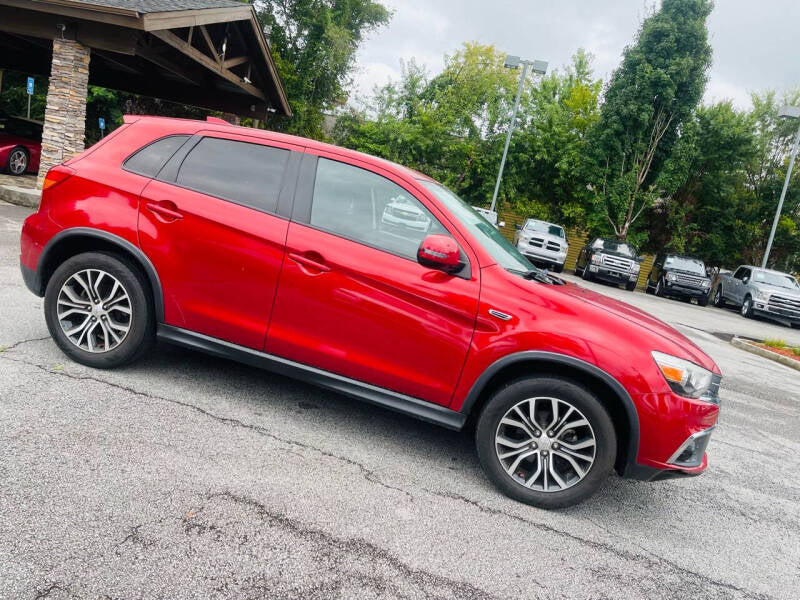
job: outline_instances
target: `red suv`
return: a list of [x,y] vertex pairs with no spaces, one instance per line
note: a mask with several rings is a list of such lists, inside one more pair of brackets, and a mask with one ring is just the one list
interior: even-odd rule
[[474,416],[477,453],[486,474],[505,494],[527,503],[550,508],[576,504],[596,490],[614,467],[623,476],[646,480],[701,473],[707,466],[705,450],[718,415],[720,371],[711,359],[677,331],[647,314],[536,269],[482,217],[444,186],[417,172],[380,159],[306,139],[210,122],[131,116],[111,136],[46,174],[40,210],[26,220],[21,239],[21,269],[27,286],[44,300],[46,322],[55,342],[72,359],[95,368],[115,367],[143,355],[156,338],[296,377],[458,431]]

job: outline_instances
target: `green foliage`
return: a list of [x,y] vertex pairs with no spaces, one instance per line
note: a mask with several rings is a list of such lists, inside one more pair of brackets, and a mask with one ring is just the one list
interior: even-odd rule
[[711,63],[711,50],[707,38],[706,21],[713,4],[708,0],[664,0],[660,10],[644,20],[633,45],[625,49],[621,66],[615,71],[606,90],[600,118],[591,131],[591,148],[596,165],[590,177],[596,194],[593,226],[611,231],[621,239],[626,239],[633,223],[659,196],[655,183],[678,138],[680,127],[700,101],[705,89],[707,71]]
[[315,138],[324,138],[322,126],[325,113],[346,100],[357,48],[365,35],[388,22],[391,14],[382,4],[369,0],[258,0],[255,4],[258,17],[266,31],[279,74],[284,84],[294,115],[290,118],[277,117],[269,121],[269,127]]
[[763,343],[767,346],[775,348],[784,348],[788,345],[784,340],[774,339],[765,339]]

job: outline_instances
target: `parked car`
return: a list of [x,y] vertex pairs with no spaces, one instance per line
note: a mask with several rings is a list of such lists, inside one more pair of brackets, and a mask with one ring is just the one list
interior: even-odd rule
[[695,298],[700,306],[708,306],[711,287],[711,280],[707,275],[706,268],[703,261],[692,257],[674,254],[658,254],[647,279],[646,292],[661,297],[675,297],[687,301]]
[[557,273],[562,273],[569,247],[565,231],[561,226],[537,219],[527,219],[515,235],[515,245],[519,251],[535,264],[547,266]]
[[[625,477],[647,480],[702,473],[707,467],[706,447],[718,415],[720,372],[713,360],[675,329],[630,306],[553,277],[535,267],[489,223],[444,186],[416,172],[373,157],[314,141],[271,132],[190,120],[126,116],[123,125],[98,144],[46,173],[39,211],[26,219],[21,236],[21,270],[27,287],[44,300],[45,321],[56,344],[71,359],[94,368],[113,368],[138,358],[158,339],[291,376],[458,431],[474,416],[478,457],[488,478],[509,497],[541,507],[565,507],[585,499],[599,487],[613,467]],[[429,229],[381,229],[381,215],[401,197],[429,219]]]
[[28,173],[38,173],[40,158],[43,123],[20,117],[0,115],[0,167],[10,174],[19,176]]
[[792,275],[777,271],[764,269],[750,265],[744,265],[737,268],[733,274],[721,274],[714,296],[714,305],[722,308],[730,304],[739,308],[742,315],[748,319],[757,314],[788,322],[793,326],[800,326],[800,286]]
[[590,281],[597,279],[617,285],[623,284],[628,291],[635,291],[639,275],[641,261],[635,248],[627,243],[612,239],[604,238],[595,238],[582,249],[576,261],[575,274],[582,276],[584,280]]
[[488,221],[496,228],[503,227],[505,226],[505,222],[498,222],[498,213],[489,209],[483,208],[484,207],[473,206],[472,208],[478,213],[482,216]]

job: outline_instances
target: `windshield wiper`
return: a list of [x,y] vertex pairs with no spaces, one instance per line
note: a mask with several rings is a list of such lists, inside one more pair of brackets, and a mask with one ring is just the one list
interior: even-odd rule
[[536,268],[536,269],[523,272],[524,271],[511,271],[518,274],[528,280],[532,280],[551,285],[565,285],[565,282],[561,278],[556,277],[546,270]]

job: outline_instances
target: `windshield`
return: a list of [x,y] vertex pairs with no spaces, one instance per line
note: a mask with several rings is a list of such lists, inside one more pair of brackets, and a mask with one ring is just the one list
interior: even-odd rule
[[705,265],[701,260],[690,258],[675,256],[667,256],[664,265],[665,268],[671,268],[698,274],[705,275]]
[[0,117],[0,133],[4,133],[16,136],[30,139],[35,141],[41,139],[42,131],[42,126],[35,122],[22,119],[18,119],[13,117]]
[[451,213],[479,242],[482,246],[497,262],[503,268],[512,271],[523,273],[536,270],[534,266],[509,242],[502,235],[494,226],[476,211],[452,192],[436,182],[423,180],[419,182],[431,192],[444,204]]
[[755,271],[753,275],[753,280],[756,282],[791,289],[796,289],[800,288],[796,280],[791,276],[787,274],[777,273],[765,271]]
[[564,230],[559,226],[544,222],[533,220],[527,220],[524,226],[525,231],[543,232],[556,237],[565,238]]
[[637,256],[636,250],[631,246],[626,243],[615,240],[597,238],[592,245],[592,249],[597,250],[620,254],[632,258],[636,258]]

